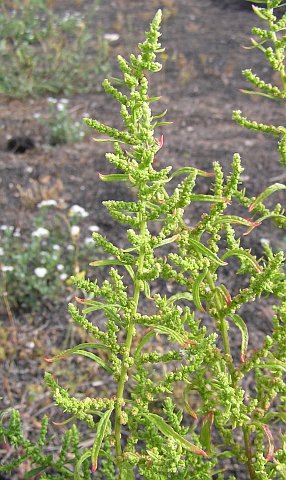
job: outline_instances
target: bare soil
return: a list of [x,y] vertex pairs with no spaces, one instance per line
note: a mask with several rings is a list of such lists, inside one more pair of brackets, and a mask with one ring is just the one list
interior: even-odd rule
[[[256,51],[243,49],[241,45],[250,45],[249,39],[251,28],[257,21],[248,4],[241,0],[111,0],[100,3],[96,28],[100,27],[104,33],[117,33],[120,39],[110,43],[110,57],[116,77],[116,56],[131,53],[143,38],[143,33],[158,7],[164,10],[164,21],[162,31],[162,42],[166,49],[162,73],[155,75],[151,81],[152,94],[161,96],[160,110],[168,109],[167,119],[174,123],[164,129],[164,146],[158,158],[160,166],[172,165],[173,167],[194,166],[211,172],[213,161],[219,161],[228,175],[234,152],[240,152],[245,169],[243,177],[247,189],[255,196],[274,181],[282,181],[286,178],[276,150],[276,143],[272,138],[240,129],[231,119],[232,111],[239,108],[252,119],[278,125],[283,124],[284,110],[280,105],[263,98],[242,94],[240,88],[248,88],[241,74],[242,68],[251,68],[273,83],[277,82],[260,53]],[[116,198],[124,199],[126,194],[121,186],[112,187],[98,181],[97,171],[105,173],[111,170],[104,157],[107,146],[93,143],[92,132],[80,143],[51,147],[47,142],[47,130],[35,119],[35,114],[47,115],[48,105],[46,98],[13,99],[2,96],[0,107],[0,151],[1,191],[0,196],[1,224],[13,224],[25,231],[36,211],[35,202],[40,200],[48,181],[53,199],[56,195],[68,205],[79,204],[90,213],[84,225],[97,224],[103,234],[120,244],[124,241],[123,231],[107,215],[100,203],[105,199]],[[53,415],[57,421],[60,417],[53,408],[49,394],[42,382],[43,370],[47,368],[43,358],[68,345],[84,340],[84,335],[75,327],[71,327],[66,310],[66,297],[58,305],[44,305],[40,314],[13,312],[15,325],[11,324],[4,304],[0,311],[0,344],[6,349],[0,376],[0,407],[16,406],[22,411],[26,430],[32,432],[39,428],[39,418],[45,412]],[[98,84],[102,79],[95,78],[94,92],[70,97],[69,108],[75,120],[80,120],[84,113],[115,127],[121,125],[116,103],[107,99],[104,93],[98,93]],[[111,395],[109,380],[94,370],[85,371],[82,361],[78,359],[62,366],[57,365],[53,371],[76,392],[74,385],[80,376],[81,390],[91,397],[97,387]],[[245,314],[250,332],[250,349],[260,344],[266,333],[271,331],[272,309],[264,300],[257,305],[248,307]],[[261,238],[268,238],[274,246],[283,245],[285,232],[274,229],[269,221],[256,229],[242,241],[257,254],[261,254]],[[9,137],[29,137],[36,146],[22,153],[6,150]],[[249,477],[234,466],[228,466],[225,479],[233,472],[241,480]],[[223,273],[230,289],[236,285],[237,279],[229,270]],[[31,188],[31,181],[36,187],[28,209],[24,192]],[[64,0],[58,9],[74,9],[74,3]],[[206,193],[210,187],[209,182],[201,181],[201,193]],[[285,194],[276,193],[275,200],[285,204]],[[240,343],[234,331],[233,346]],[[62,187],[57,191],[52,188],[58,182]],[[17,478],[21,480],[23,472],[18,472]]]

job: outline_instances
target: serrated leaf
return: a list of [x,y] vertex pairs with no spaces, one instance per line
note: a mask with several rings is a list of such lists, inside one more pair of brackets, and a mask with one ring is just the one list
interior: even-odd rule
[[109,421],[110,416],[114,408],[110,408],[112,409],[107,410],[102,416],[97,425],[96,438],[92,448],[91,458],[92,464],[92,473],[94,473],[97,469],[97,462],[99,453],[103,440],[106,435],[107,428]]
[[188,239],[188,240],[194,250],[195,250],[199,253],[208,258],[217,264],[223,266],[221,265],[226,265],[228,264],[222,261],[222,260],[218,258],[216,254],[212,252],[209,248],[205,247],[203,244],[198,241],[191,238]]
[[194,282],[193,287],[192,294],[193,292],[193,299],[194,303],[198,310],[204,312],[205,310],[202,305],[201,303],[200,294],[200,287],[205,277],[207,272],[206,271],[201,273],[200,273]]
[[229,316],[237,327],[240,329],[242,337],[241,348],[241,353],[240,357],[242,364],[245,360],[248,346],[248,338],[249,340],[248,330],[246,325],[243,319],[237,314],[230,314]]
[[250,212],[268,197],[277,191],[284,190],[286,189],[286,185],[278,183],[276,183],[266,188],[255,200],[250,206],[249,208],[249,212]]
[[200,455],[206,458],[208,457],[207,453],[200,448],[191,443],[187,440],[181,435],[179,434],[169,425],[158,415],[150,413],[142,414],[145,416],[155,425],[157,429],[161,431],[166,437],[170,437],[177,441],[182,447],[190,451],[194,454]]
[[251,253],[245,250],[235,249],[231,250],[230,250],[223,255],[222,259],[228,258],[231,256],[236,256],[239,258],[243,258],[249,261],[250,264],[254,267],[257,272],[261,273],[262,271],[262,269],[255,258],[251,255]]

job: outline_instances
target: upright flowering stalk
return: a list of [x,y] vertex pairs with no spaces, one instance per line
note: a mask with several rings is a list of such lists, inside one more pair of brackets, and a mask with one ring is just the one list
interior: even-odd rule
[[[133,201],[107,201],[103,204],[114,219],[127,227],[125,248],[120,248],[95,231],[92,238],[106,253],[106,260],[96,260],[90,265],[107,270],[106,279],[101,283],[78,276],[74,278],[75,285],[87,294],[68,306],[71,316],[89,335],[91,340],[64,351],[49,361],[57,360],[71,354],[81,355],[97,363],[115,386],[116,395],[80,399],[73,397],[48,372],[45,378],[57,404],[71,416],[66,421],[77,419],[86,423],[94,434],[93,446],[85,448],[75,441],[76,431],[74,426],[63,451],[53,464],[33,451],[33,460],[44,473],[41,480],[70,478],[90,480],[94,474],[103,480],[133,480],[138,477],[148,480],[225,479],[236,480],[233,475],[224,476],[229,456],[247,469],[251,480],[285,479],[286,437],[282,430],[285,422],[286,388],[284,380],[286,368],[286,279],[282,267],[284,260],[283,252],[273,253],[269,245],[265,245],[263,258],[257,259],[243,244],[244,235],[249,234],[265,220],[274,218],[281,226],[285,226],[285,216],[279,204],[272,211],[264,205],[265,198],[281,188],[274,184],[256,198],[248,198],[240,185],[241,164],[239,155],[234,153],[231,173],[225,178],[220,164],[215,162],[211,174],[190,166],[172,172],[172,167],[158,169],[154,161],[163,145],[163,137],[155,132],[157,128],[167,123],[161,120],[166,111],[154,116],[149,106],[160,98],[149,96],[147,74],[161,69],[155,55],[162,51],[158,38],[162,13],[159,9],[153,20],[144,43],[139,44],[140,54],[126,60],[119,56],[118,61],[124,79],[117,80],[121,90],[106,80],[104,90],[119,102],[124,128],[120,130],[93,119],[85,119],[86,123],[106,138],[97,140],[113,142],[113,152],[106,155],[107,160],[118,169],[117,173],[98,176],[102,182],[122,182],[132,191]],[[273,331],[254,351],[248,346],[249,330],[240,307],[269,294],[274,300]],[[221,268],[229,268],[229,275],[243,275],[243,287],[233,291],[221,282]],[[197,176],[213,177],[212,194],[201,194],[196,189]],[[13,413],[14,424],[2,432],[10,439],[16,438],[17,445],[22,444],[18,420]],[[190,205],[196,208],[207,205],[198,221],[185,222]],[[230,323],[241,340],[239,353],[235,349],[229,331]],[[242,216],[235,215],[232,206],[233,201],[238,201],[245,210]],[[244,378],[251,375],[254,387],[250,393],[245,386]],[[226,266],[233,256],[239,260],[240,268]],[[73,448],[74,456],[66,456],[68,446]],[[101,329],[98,321],[103,315],[105,322]],[[202,319],[206,320],[209,329],[201,325]],[[176,186],[176,176],[183,178]]]

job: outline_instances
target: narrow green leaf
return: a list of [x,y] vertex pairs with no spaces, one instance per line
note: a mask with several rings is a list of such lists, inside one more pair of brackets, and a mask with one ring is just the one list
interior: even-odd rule
[[63,351],[56,355],[51,358],[45,358],[45,360],[49,363],[56,361],[62,358],[63,357],[71,355],[86,348],[98,348],[108,350],[111,348],[103,344],[90,342],[87,343],[82,343],[72,348]]
[[201,303],[200,294],[200,287],[207,273],[205,270],[204,272],[200,273],[194,282],[193,287],[193,292],[192,290],[193,296],[193,300],[197,309],[203,312],[205,311]]
[[190,196],[190,201],[208,202],[219,203],[225,203],[229,201],[227,198],[213,195],[195,194],[191,195]]
[[242,363],[244,363],[246,358],[246,354],[248,346],[248,339],[249,339],[247,326],[246,325],[243,319],[237,314],[230,314],[229,316],[237,327],[240,329],[242,337],[241,348],[241,352],[240,359]]
[[[266,22],[268,18],[267,17],[264,13],[262,9],[262,8],[257,7],[254,5],[252,5],[252,8],[254,12],[257,16],[263,20],[266,20]],[[264,3],[266,2],[262,2],[258,0],[258,1],[255,0],[255,3]]]
[[214,262],[219,265],[226,265],[228,264],[222,261],[222,260],[218,258],[216,254],[212,252],[209,248],[205,247],[203,244],[198,241],[191,238],[188,239],[188,240],[192,247],[199,253],[205,256]]
[[110,416],[114,408],[110,408],[112,409],[107,410],[102,416],[97,425],[97,429],[95,441],[92,448],[91,458],[92,464],[92,473],[94,473],[97,469],[97,464],[98,456],[103,440],[106,435],[107,428],[109,421]]
[[[134,357],[135,361],[139,359],[139,356],[141,351],[144,346],[149,340],[151,338],[155,335],[156,335],[156,331],[157,330],[153,329],[149,331],[144,335],[139,344],[134,352]],[[154,328],[153,326],[152,328]]]
[[197,169],[193,167],[184,167],[179,169],[178,169],[173,173],[171,174],[170,179],[171,179],[178,175],[187,173],[191,173],[195,171],[197,174],[198,175],[206,177],[211,177],[215,175],[213,172],[207,172]]
[[191,385],[187,385],[184,389],[183,394],[183,399],[185,407],[189,414],[196,420],[198,419],[198,418],[195,411],[190,407],[187,396],[189,392],[192,388]]
[[174,302],[182,299],[183,300],[189,300],[190,302],[193,301],[193,295],[189,292],[180,292],[176,294],[175,294],[168,298],[167,302],[166,303],[167,306],[172,305]]
[[160,242],[160,243],[155,245],[155,248],[158,248],[164,245],[166,245],[172,243],[178,239],[179,238],[179,234],[177,234],[173,236],[165,239]]
[[261,273],[262,271],[262,269],[257,261],[255,257],[253,257],[249,251],[238,249],[232,249],[234,250],[230,250],[223,255],[222,258],[223,259],[229,258],[231,256],[236,256],[240,259],[241,258],[243,258],[249,261],[254,268],[255,268],[257,272]]
[[203,423],[200,433],[200,441],[203,447],[209,455],[211,452],[211,430],[213,422],[214,417],[214,413],[211,411],[204,416]]
[[100,173],[98,173],[98,175],[101,181],[107,182],[122,181],[129,181],[129,175],[127,174],[114,174],[104,175]]
[[153,119],[159,119],[166,115],[167,111],[167,109],[165,110],[160,114],[153,116]]
[[278,183],[276,183],[266,188],[255,200],[250,206],[249,208],[249,212],[250,212],[268,197],[277,191],[284,190],[286,189],[286,185]]
[[224,223],[231,224],[238,224],[248,226],[253,228],[261,224],[257,221],[253,221],[252,219],[245,219],[241,217],[232,215],[226,215],[224,216],[219,217],[215,220],[215,224],[226,224]]
[[161,334],[163,334],[167,335],[171,338],[177,342],[181,345],[183,345],[187,343],[188,341],[188,339],[186,335],[182,334],[179,332],[163,325],[151,325],[149,326],[155,329],[155,330]]
[[120,265],[124,266],[124,264],[118,260],[96,260],[98,261],[94,261],[89,264],[90,266],[94,266],[98,267],[112,265]]
[[36,475],[42,472],[48,468],[48,466],[41,466],[32,469],[25,473],[23,478],[26,479],[34,478]]
[[74,354],[77,354],[89,358],[97,363],[101,366],[107,371],[112,374],[113,372],[113,371],[109,365],[103,360],[99,357],[91,352],[90,352],[83,350],[78,350],[80,351],[75,351]]
[[74,476],[74,480],[83,480],[83,478],[81,475],[81,468],[82,464],[87,458],[91,457],[92,451],[93,450],[89,449],[82,454],[80,458],[77,462],[75,467]]
[[165,436],[170,437],[177,441],[182,447],[190,451],[195,454],[201,455],[206,458],[208,457],[207,453],[200,448],[192,444],[181,435],[179,434],[159,416],[155,414],[150,413],[142,414],[147,417]]
[[262,92],[257,91],[253,91],[242,89],[240,89],[241,92],[250,95],[257,95],[265,97],[271,99],[276,100],[280,98],[280,95],[273,95]]

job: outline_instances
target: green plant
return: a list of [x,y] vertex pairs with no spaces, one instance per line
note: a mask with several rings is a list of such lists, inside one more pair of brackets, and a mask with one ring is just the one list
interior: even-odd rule
[[1,55],[0,76],[0,93],[18,97],[29,95],[41,95],[46,93],[57,94],[70,94],[74,92],[84,92],[94,87],[94,76],[107,71],[108,67],[107,54],[108,50],[107,43],[99,32],[94,35],[94,22],[98,0],[94,1],[83,14],[78,12],[61,14],[49,7],[45,1],[31,0],[23,2],[19,0],[1,2],[0,11],[0,51]]
[[48,97],[49,107],[48,118],[42,119],[40,117],[40,122],[47,126],[48,132],[48,140],[51,145],[56,145],[70,143],[75,143],[81,141],[85,135],[85,130],[84,126],[78,122],[74,122],[69,111],[67,106],[68,100],[64,98],[59,100],[52,97]]
[[87,259],[90,254],[90,244],[85,243],[79,249],[80,231],[79,224],[82,216],[88,215],[85,210],[75,205],[70,210],[70,216],[57,209],[55,200],[47,200],[39,204],[39,211],[33,220],[32,231],[21,234],[20,230],[12,226],[2,225],[0,239],[0,295],[6,294],[12,308],[19,308],[23,310],[38,311],[46,301],[56,302],[66,290],[67,286],[65,280],[74,274],[79,272],[79,265],[87,264]]
[[[153,20],[145,42],[139,45],[140,55],[131,55],[128,61],[119,56],[118,61],[123,75],[124,93],[105,80],[104,89],[121,104],[121,115],[126,128],[123,132],[89,118],[85,122],[114,143],[114,152],[106,155],[107,160],[122,173],[100,174],[100,180],[107,182],[122,181],[134,194],[134,201],[107,201],[103,203],[115,220],[128,226],[126,248],[119,248],[97,233],[93,234],[94,241],[107,253],[107,259],[93,262],[94,268],[108,268],[106,279],[101,283],[76,276],[73,283],[89,297],[75,299],[82,310],[72,303],[68,307],[73,320],[89,333],[91,341],[67,350],[47,361],[53,362],[71,354],[83,355],[100,364],[115,382],[117,393],[115,397],[75,399],[47,372],[45,378],[57,405],[70,416],[67,421],[81,420],[95,433],[92,448],[83,448],[71,457],[61,456],[61,461],[43,458],[24,438],[20,430],[20,419],[14,411],[8,426],[2,421],[2,436],[14,445],[24,447],[37,466],[42,479],[91,479],[94,473],[104,480],[160,479],[224,479],[224,462],[231,458],[246,466],[250,480],[286,479],[286,435],[282,429],[285,422],[286,387],[285,383],[286,283],[283,252],[274,253],[269,245],[264,244],[264,257],[258,260],[243,244],[243,235],[249,233],[264,220],[273,218],[280,227],[285,227],[285,217],[280,205],[270,210],[263,203],[269,195],[285,187],[277,183],[256,197],[248,198],[240,185],[241,164],[239,154],[233,156],[232,171],[226,179],[218,162],[214,162],[214,173],[208,173],[193,167],[186,167],[173,172],[171,168],[155,169],[154,160],[163,145],[163,139],[155,136],[155,129],[167,123],[161,120],[166,112],[154,116],[149,106],[160,98],[149,96],[146,72],[158,72],[161,67],[155,55],[163,50],[158,42],[161,13],[160,9]],[[241,307],[262,297],[270,297],[273,304],[273,331],[255,351],[248,348],[248,329],[240,311]],[[232,294],[220,280],[220,270],[232,256],[238,258],[241,267],[234,272],[248,279],[248,286]],[[190,204],[196,206],[202,202],[211,206],[191,229],[185,222]],[[213,194],[199,194],[195,189],[197,176],[213,177]],[[268,0],[265,8],[255,8],[256,13],[273,21],[273,8],[283,4],[278,0]],[[240,356],[237,360],[228,329],[231,321],[241,337]],[[253,217],[234,215],[231,205],[236,202],[252,213]],[[103,328],[88,316],[100,311],[104,313],[106,321]],[[251,374],[255,388],[250,392],[245,389],[244,381]],[[21,457],[0,468],[4,472],[21,463]],[[200,326],[202,312],[210,319],[212,327]],[[178,387],[182,393],[182,406],[175,404],[175,392]],[[165,338],[163,351],[158,349],[158,336]],[[169,294],[167,288],[169,281],[175,286],[175,294]],[[162,286],[159,294],[154,288],[159,278]],[[176,177],[183,175],[183,180],[174,187]],[[199,400],[195,403],[194,391]],[[260,131],[267,130],[262,124]]]

